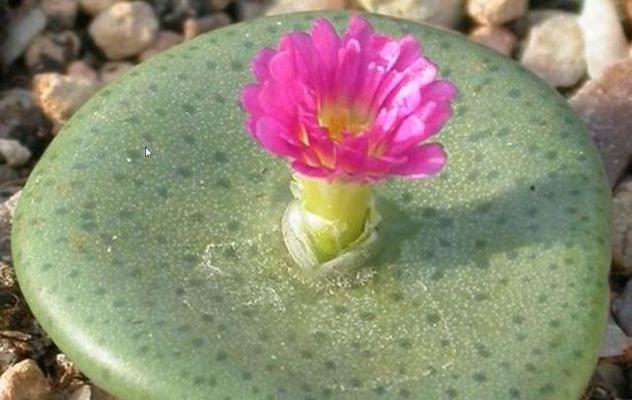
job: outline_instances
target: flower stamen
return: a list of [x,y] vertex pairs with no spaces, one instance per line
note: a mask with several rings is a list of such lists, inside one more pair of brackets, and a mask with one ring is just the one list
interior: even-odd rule
[[346,106],[340,103],[325,104],[320,110],[318,117],[318,124],[329,132],[329,137],[336,142],[341,142],[343,138],[343,133],[346,132],[353,134],[358,134],[367,130],[371,124],[371,119],[369,113],[354,107]]

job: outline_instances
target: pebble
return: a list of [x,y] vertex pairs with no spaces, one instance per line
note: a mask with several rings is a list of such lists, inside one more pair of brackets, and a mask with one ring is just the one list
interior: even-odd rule
[[272,4],[266,11],[266,15],[276,15],[295,12],[318,10],[343,10],[345,7],[345,0],[303,0],[299,1],[295,0],[275,0]]
[[151,0],[151,3],[158,18],[162,27],[174,30],[180,31],[183,23],[187,18],[195,18],[202,13],[204,6],[204,0]]
[[54,31],[64,30],[73,28],[79,7],[79,3],[78,0],[42,0],[41,7],[47,18],[47,26]]
[[117,3],[101,13],[92,21],[89,27],[90,35],[109,60],[118,60],[139,54],[153,42],[158,32],[159,23],[151,6],[147,3],[140,1]]
[[[615,270],[619,273],[626,275],[632,275],[632,178],[619,184],[614,195],[612,213],[611,236],[612,252]],[[626,332],[632,335],[632,285],[628,284],[623,294],[615,303],[617,305],[618,313],[615,312],[617,319]],[[626,303],[629,307],[619,307]]]
[[60,353],[56,355],[55,360],[56,377],[55,382],[56,386],[63,388],[69,387],[72,383],[80,378],[81,374],[74,364],[69,360],[65,354]]
[[629,45],[626,38],[615,6],[612,0],[585,0],[579,22],[581,28],[584,36],[586,60],[588,69],[588,74],[590,78],[598,78],[605,70],[609,66],[617,61],[627,57],[628,53]]
[[531,27],[540,23],[545,20],[558,16],[573,16],[577,18],[577,14],[555,9],[538,9],[534,10],[531,10],[522,18],[516,21],[511,24],[512,31],[520,38],[526,37]]
[[231,0],[205,0],[205,2],[209,10],[214,11],[219,11],[224,9],[233,1]]
[[108,9],[114,4],[124,0],[79,0],[79,4],[82,11],[90,16],[95,16]]
[[56,33],[52,32],[47,32],[38,36],[32,40],[27,49],[24,57],[26,66],[33,72],[52,71],[63,71],[70,62],[79,56],[81,48],[81,42],[79,36],[73,31],[68,30]]
[[3,65],[8,66],[10,65],[23,54],[31,40],[41,32],[43,31],[46,25],[46,17],[43,11],[39,8],[34,8],[23,10],[10,18],[7,29],[7,37],[0,47],[0,58]]
[[[0,138],[11,139],[15,139],[25,146],[35,155],[41,154],[48,141],[51,125],[47,119],[33,102],[31,91],[19,88],[16,88],[0,92]],[[7,178],[6,174],[0,174],[0,177]]]
[[632,159],[632,99],[632,59],[626,59],[613,65],[606,70],[600,78],[589,81],[571,97],[570,103],[574,110],[585,122],[597,147],[601,154],[607,177],[612,189],[622,177],[628,164]]
[[30,92],[27,90],[19,88],[15,88],[6,91],[0,92],[0,137],[6,138],[13,127],[27,121],[31,117],[30,112],[34,109]]
[[7,34],[7,30],[6,26],[7,26],[10,18],[11,12],[8,3],[5,1],[0,1],[0,48],[5,39]]
[[189,18],[184,23],[183,30],[185,39],[188,40],[193,38],[203,33],[219,28],[229,25],[231,20],[227,13],[220,12],[197,19]]
[[91,386],[92,395],[92,399],[90,400],[118,400],[117,398],[111,395],[102,389],[96,386]]
[[132,68],[134,67],[134,64],[127,62],[106,62],[99,71],[99,79],[102,84],[107,84],[117,79]]
[[73,391],[68,400],[118,400],[101,389],[95,386],[86,384],[81,386],[77,390]]
[[368,11],[416,21],[425,22],[431,24],[453,29],[457,27],[461,21],[463,17],[464,0],[379,0],[357,0],[360,6]]
[[[594,373],[590,385],[594,392],[597,387],[607,394],[612,398],[627,398],[627,384],[623,369],[619,365],[606,361],[600,361],[595,372]],[[592,397],[596,400],[599,397]]]
[[36,101],[42,110],[51,120],[55,125],[55,132],[70,118],[72,114],[94,94],[98,87],[95,83],[87,79],[72,77],[55,73],[36,74],[33,79],[33,90]]
[[616,357],[624,354],[630,340],[612,318],[609,317],[601,348],[598,356],[604,358],[611,357]]
[[31,153],[28,148],[24,147],[20,142],[14,139],[0,139],[0,155],[8,165],[12,167],[21,166],[27,163],[31,157]]
[[[10,262],[10,235],[12,219],[22,191],[18,191],[6,200],[0,203],[0,257],[3,261]],[[4,337],[0,341],[0,367],[3,371],[15,363],[20,355],[10,338]],[[0,281],[2,285],[2,291],[8,291],[11,293],[15,287],[15,278],[12,274],[13,270],[5,268],[6,264],[0,261]],[[1,325],[5,330],[8,326],[6,320],[3,320]],[[1,168],[9,168],[14,171],[14,169],[2,164]],[[4,305],[11,306],[9,303]]]
[[69,64],[66,72],[68,76],[73,78],[84,79],[90,80],[96,83],[98,81],[98,77],[97,73],[86,61],[82,60],[76,60]]
[[162,31],[158,33],[157,38],[151,46],[142,52],[139,56],[139,61],[145,61],[153,56],[166,50],[183,42],[185,38],[180,34],[170,31]]
[[68,398],[68,400],[91,400],[92,394],[92,392],[90,386],[86,384],[84,384],[72,392]]
[[[7,200],[1,203],[0,204],[0,251],[4,254],[10,251],[10,246],[9,242],[12,219],[20,197],[21,195],[21,191],[14,194]],[[9,342],[4,342],[4,340],[9,338],[3,338],[0,342],[0,353],[5,353],[0,355],[3,359],[2,362],[7,358],[13,358],[12,354],[16,355],[14,346]],[[3,289],[12,289],[13,286],[4,285]],[[9,364],[0,364],[5,367]],[[4,283],[9,283],[3,279]]]
[[[4,373],[10,366],[15,364],[18,362],[19,356],[15,348],[10,340],[2,338],[0,338],[0,373]],[[0,264],[4,268],[7,264]],[[7,228],[6,233],[9,234],[9,230]],[[8,251],[8,246],[6,246],[6,247]]]
[[496,25],[501,25],[524,16],[527,10],[528,0],[467,0],[467,12],[474,20],[481,24]]
[[45,377],[35,361],[27,359],[11,367],[0,376],[0,400],[46,400],[53,399],[53,395],[50,383]]
[[517,43],[517,38],[511,31],[505,28],[496,26],[483,25],[476,28],[469,34],[470,39],[476,42],[491,48],[500,53],[507,56],[511,55]]
[[569,13],[564,15],[555,15],[543,19],[531,27],[519,61],[527,68],[534,72],[552,86],[557,87],[567,87],[576,84],[586,72],[586,65],[583,55],[584,45],[581,30],[577,22],[577,17],[573,14]]
[[264,14],[265,10],[264,4],[254,0],[238,0],[236,4],[236,10],[239,20],[249,20],[260,16]]

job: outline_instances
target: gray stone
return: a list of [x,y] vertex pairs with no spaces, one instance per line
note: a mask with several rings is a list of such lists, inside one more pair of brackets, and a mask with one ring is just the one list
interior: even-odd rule
[[10,234],[12,219],[20,197],[21,195],[21,191],[17,191],[12,197],[0,204],[0,255],[2,259],[10,259],[10,257],[4,257],[5,255],[10,256]]
[[627,383],[623,370],[620,366],[610,362],[604,361],[600,361],[593,375],[590,386],[602,389],[605,392],[612,397],[617,398],[627,398],[628,394]]
[[623,355],[629,343],[629,338],[621,329],[613,319],[609,317],[605,334],[599,354],[599,357],[607,358],[612,357],[617,357]]
[[[632,180],[628,180],[617,186],[613,202],[611,232],[612,252],[614,263],[614,267],[619,274],[632,275]],[[629,281],[624,292],[613,304],[617,310],[615,314],[620,325],[629,335],[632,334],[632,285]]]
[[95,16],[106,10],[116,3],[120,2],[125,0],[79,0],[80,7],[85,13],[91,16]]
[[11,11],[7,2],[5,1],[0,1],[0,48],[7,35],[7,31],[6,27],[10,19]]
[[517,20],[510,24],[513,32],[519,37],[523,38],[527,36],[529,31],[533,26],[538,24],[545,20],[558,16],[571,16],[577,18],[577,14],[561,10],[551,9],[537,9],[535,10],[530,10],[524,17]]
[[[27,90],[18,88],[14,88],[6,91],[0,92],[0,138],[11,139],[15,139],[25,146],[34,154],[39,154],[43,151],[50,133],[50,123],[33,102],[31,92]],[[0,174],[0,179],[4,175]]]
[[239,20],[249,20],[260,16],[264,14],[265,10],[265,5],[255,0],[238,0],[236,4],[237,14]]
[[117,3],[101,13],[93,20],[89,27],[89,33],[97,45],[110,60],[118,60],[137,55],[153,43],[158,32],[159,23],[151,6],[143,1],[135,1],[130,3],[126,2]]
[[24,165],[31,158],[31,153],[28,148],[24,147],[20,142],[14,139],[4,139],[0,138],[0,156],[8,165],[13,167],[18,166]]
[[187,18],[196,18],[205,12],[205,0],[151,0],[151,4],[160,22],[161,28],[170,29],[176,31],[180,31],[184,22]]
[[43,31],[46,25],[46,16],[40,8],[24,9],[10,18],[7,30],[7,37],[0,47],[0,61],[6,66],[10,65],[23,54],[32,39]]
[[24,182],[23,178],[23,174],[19,171],[5,164],[0,165],[0,184],[5,185],[12,185],[16,183]]
[[208,8],[209,9],[213,11],[219,11],[224,9],[233,1],[231,0],[205,0],[205,2]]
[[621,178],[632,157],[632,94],[632,59],[626,59],[613,65],[606,70],[600,78],[589,81],[570,99],[570,104],[588,126],[592,137],[601,154],[610,186],[614,187]]
[[521,63],[539,76],[552,86],[557,87],[567,87],[576,84],[585,73],[586,67],[583,55],[584,45],[581,31],[577,22],[577,17],[571,14],[556,15],[545,18],[533,25],[530,30],[520,58]]
[[58,30],[72,29],[74,26],[79,7],[78,0],[42,0],[41,7],[47,17],[48,27],[53,30],[57,31]]
[[73,31],[68,30],[61,32],[47,32],[34,38],[27,49],[24,57],[26,66],[33,72],[54,71],[63,71],[69,63],[78,57],[81,49],[81,42],[79,36]]
[[[19,359],[19,355],[15,348],[10,340],[4,338],[0,338],[0,374],[4,373],[8,368],[17,363]],[[2,263],[3,266],[6,266],[7,264]]]
[[453,29],[457,27],[462,20],[464,12],[463,10],[464,0],[359,0],[354,0],[358,5],[368,11],[405,19],[427,23]]

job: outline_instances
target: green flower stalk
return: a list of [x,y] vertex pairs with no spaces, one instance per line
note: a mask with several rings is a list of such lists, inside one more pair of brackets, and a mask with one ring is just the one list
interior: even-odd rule
[[306,215],[307,228],[315,250],[315,255],[320,262],[326,262],[333,258],[352,243],[358,239],[364,229],[369,210],[373,205],[372,186],[367,184],[352,182],[328,181],[299,176],[295,176],[294,194],[300,204],[300,208]]
[[259,51],[251,67],[258,82],[246,86],[242,93],[242,103],[248,114],[246,125],[248,132],[269,152],[289,159],[294,173],[293,193],[296,199],[287,210],[284,219],[284,235],[290,255],[301,267],[310,268],[322,265],[356,249],[369,238],[373,238],[379,218],[374,206],[372,186],[392,176],[400,176],[416,179],[435,175],[444,167],[446,156],[440,144],[419,144],[439,131],[452,114],[451,102],[456,94],[455,86],[447,81],[437,79],[437,68],[422,53],[419,43],[411,36],[395,39],[374,31],[372,26],[363,18],[355,15],[341,38],[326,19],[317,19],[309,35],[293,32],[282,37],[276,50],[267,48]]

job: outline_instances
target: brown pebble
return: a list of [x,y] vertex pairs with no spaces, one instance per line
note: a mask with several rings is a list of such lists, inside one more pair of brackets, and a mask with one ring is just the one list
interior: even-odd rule
[[191,39],[203,33],[219,28],[229,25],[231,23],[231,19],[226,13],[220,12],[196,19],[192,18],[188,18],[184,23],[183,30],[185,39]]
[[54,132],[63,125],[78,108],[82,105],[94,94],[98,87],[95,83],[87,79],[73,77],[56,73],[47,73],[35,75],[33,79],[33,91],[35,100],[42,110],[55,124]]
[[597,79],[589,81],[570,99],[570,103],[574,110],[585,122],[597,147],[601,154],[607,177],[611,187],[615,187],[622,177],[632,158],[632,78],[632,59],[626,59],[611,66]]
[[99,71],[99,79],[102,84],[107,84],[115,80],[131,69],[135,65],[129,62],[106,62]]
[[48,21],[47,23],[49,28],[53,30],[73,29],[79,6],[78,0],[41,0],[41,7],[47,17]]
[[57,33],[48,32],[40,35],[33,39],[26,51],[24,57],[26,66],[33,72],[52,71],[60,71],[64,69],[69,62],[77,58],[81,49],[81,41],[77,34],[72,31],[69,30]]
[[504,55],[510,56],[517,43],[517,38],[511,31],[503,27],[483,25],[476,28],[471,32],[469,36],[473,41],[491,48]]
[[76,60],[69,64],[66,72],[68,76],[76,78],[88,79],[97,83],[98,79],[97,73],[85,60]]
[[162,31],[158,33],[157,38],[151,46],[142,52],[139,56],[139,61],[144,61],[161,52],[169,48],[179,44],[183,42],[184,38],[181,34],[169,31]]
[[43,374],[34,360],[27,359],[13,366],[3,373],[0,379],[0,400],[51,400],[54,398],[50,383]]

